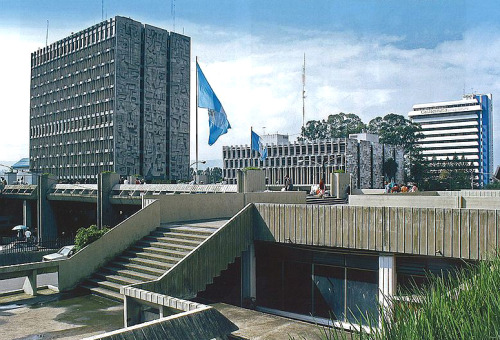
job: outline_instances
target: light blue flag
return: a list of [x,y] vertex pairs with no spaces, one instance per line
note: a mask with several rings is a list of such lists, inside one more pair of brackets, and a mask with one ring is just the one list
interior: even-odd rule
[[207,108],[209,116],[209,127],[210,131],[209,138],[209,145],[213,145],[221,135],[227,133],[228,129],[231,127],[221,103],[215,94],[203,73],[199,65],[197,63],[198,91],[198,107]]
[[253,150],[258,151],[261,157],[260,158],[262,161],[266,159],[267,155],[267,149],[264,145],[260,136],[253,131],[251,131],[251,150]]

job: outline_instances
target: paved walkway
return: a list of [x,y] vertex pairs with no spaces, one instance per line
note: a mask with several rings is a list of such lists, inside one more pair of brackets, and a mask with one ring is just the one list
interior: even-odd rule
[[[123,305],[110,300],[88,295],[78,296],[55,293],[47,289],[40,291],[40,295],[34,297],[24,294],[9,295],[0,297],[0,339],[28,340],[41,339],[63,339],[67,340],[80,339],[118,329],[123,327]],[[243,339],[262,340],[279,340],[304,339],[311,340],[326,339],[321,337],[322,328],[316,325],[220,303],[216,303],[212,305],[240,328],[234,335]]]

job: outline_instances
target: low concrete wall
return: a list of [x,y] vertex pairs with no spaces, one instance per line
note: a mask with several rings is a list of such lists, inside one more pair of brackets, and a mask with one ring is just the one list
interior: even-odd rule
[[60,291],[68,290],[73,288],[84,279],[92,275],[97,269],[116,256],[125,250],[132,244],[160,226],[161,216],[161,206],[160,202],[154,202],[149,205],[118,225],[100,238],[87,246],[68,259],[60,262],[58,283]]
[[245,206],[250,203],[261,203],[294,204],[306,204],[306,191],[281,191],[279,192],[270,192],[248,193],[245,194],[244,203]]
[[438,191],[437,193],[441,196],[454,196],[473,197],[495,197],[499,198],[500,196],[500,190],[462,190],[458,191]]
[[4,266],[42,261],[43,256],[48,254],[55,253],[58,249],[52,250],[25,252],[7,254],[0,254],[0,266]]
[[427,208],[458,208],[462,207],[461,198],[450,196],[449,197],[433,196],[416,195],[402,193],[398,194],[367,195],[349,195],[349,205],[356,206],[387,207],[404,207]]
[[205,219],[228,218],[233,216],[244,207],[244,194],[181,194],[161,196],[149,196],[144,199],[155,199],[161,204],[161,222],[165,223],[185,221]]
[[463,207],[471,209],[489,209],[500,210],[500,197],[485,197],[487,196],[480,197],[464,196],[463,198],[462,196]]

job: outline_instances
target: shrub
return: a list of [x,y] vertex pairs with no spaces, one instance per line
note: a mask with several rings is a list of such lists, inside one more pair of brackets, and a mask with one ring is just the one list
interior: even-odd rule
[[96,225],[92,225],[87,228],[79,228],[76,235],[75,240],[75,245],[76,251],[83,249],[87,245],[93,242],[109,231],[111,229],[108,227],[104,227],[103,229],[99,229]]

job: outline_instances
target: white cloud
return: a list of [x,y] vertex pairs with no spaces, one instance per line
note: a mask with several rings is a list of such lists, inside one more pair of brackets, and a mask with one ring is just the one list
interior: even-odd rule
[[[405,115],[415,103],[460,99],[465,87],[465,92],[493,93],[494,102],[500,90],[500,32],[481,27],[465,33],[463,39],[445,42],[432,49],[402,49],[396,44],[403,38],[396,36],[359,36],[354,33],[324,32],[277,29],[264,37],[223,30],[217,27],[201,26],[185,22],[178,24],[192,40],[192,79],[191,158],[195,158],[195,68],[194,57],[199,55],[199,60],[205,74],[225,108],[232,126],[228,134],[222,136],[213,147],[208,146],[208,118],[205,110],[200,109],[199,130],[200,159],[216,159],[222,157],[222,145],[249,144],[251,126],[258,132],[276,132],[294,134],[299,132],[302,121],[302,70],[303,54],[306,53],[306,119],[322,119],[339,111],[356,113],[366,122],[377,116],[393,112]],[[29,55],[37,46],[29,36],[0,31],[0,44],[9,47],[9,53],[0,54],[0,70],[2,74],[0,112],[4,130],[0,137],[0,158],[17,160],[28,153],[29,80]],[[500,118],[494,119],[496,131],[500,131]],[[496,165],[500,160],[499,147],[495,153]],[[160,23],[151,23],[161,27],[169,27]],[[67,33],[59,32],[59,38]]]

